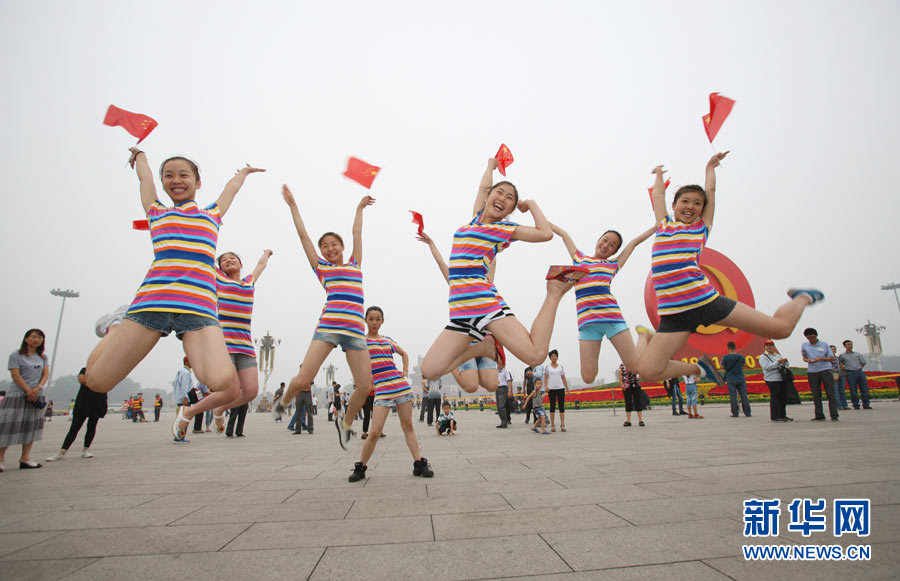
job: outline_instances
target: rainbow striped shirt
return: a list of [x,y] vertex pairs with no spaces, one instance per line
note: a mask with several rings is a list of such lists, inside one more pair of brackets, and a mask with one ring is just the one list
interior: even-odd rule
[[615,297],[611,294],[610,287],[613,278],[618,272],[618,261],[598,259],[584,255],[581,251],[576,251],[573,261],[574,265],[587,268],[589,272],[575,284],[577,318],[579,331],[589,324],[598,323],[626,323]]
[[218,300],[218,316],[224,335],[227,348],[229,353],[240,354],[255,357],[254,345],[251,335],[251,321],[255,291],[253,276],[249,275],[238,281],[231,279],[222,270],[216,269],[216,284]]
[[702,219],[687,225],[667,215],[665,219],[659,223],[652,247],[652,276],[657,298],[659,316],[671,315],[699,307],[715,300],[719,295],[699,267],[698,258],[704,247],[709,233],[709,228]]
[[221,223],[220,210],[216,202],[201,210],[193,199],[167,208],[156,199],[147,212],[154,255],[150,268],[127,313],[150,311],[174,312],[192,314],[218,319],[214,265],[218,233]]
[[367,336],[366,339],[370,357],[375,395],[375,401],[395,398],[412,392],[410,384],[396,367],[392,356],[397,350],[397,345],[391,338],[387,337],[372,338]]
[[489,265],[499,251],[509,246],[517,224],[505,221],[490,223],[480,223],[482,213],[478,212],[468,224],[455,231],[449,263],[449,307],[451,319],[464,319],[486,315],[501,309],[501,302],[496,289],[487,277]]
[[315,272],[326,291],[326,303],[323,308],[316,331],[318,332],[342,334],[365,339],[363,286],[362,273],[354,257],[347,264],[337,265],[320,258]]

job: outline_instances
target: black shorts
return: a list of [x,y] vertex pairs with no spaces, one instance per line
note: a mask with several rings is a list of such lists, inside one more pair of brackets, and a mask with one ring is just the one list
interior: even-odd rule
[[501,307],[500,309],[491,313],[481,316],[463,319],[451,319],[449,324],[444,328],[451,331],[467,335],[478,341],[483,341],[487,332],[487,326],[494,321],[510,316],[514,316],[508,307]]
[[711,302],[696,308],[670,315],[661,315],[658,333],[695,332],[700,325],[709,325],[720,322],[732,312],[737,303],[732,299],[720,295]]

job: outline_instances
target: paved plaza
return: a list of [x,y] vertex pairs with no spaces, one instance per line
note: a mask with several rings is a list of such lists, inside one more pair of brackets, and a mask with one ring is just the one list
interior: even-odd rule
[[[390,417],[363,483],[346,481],[362,444],[355,438],[348,453],[339,448],[335,430],[320,410],[314,435],[291,435],[267,414],[250,414],[244,439],[192,433],[190,445],[171,444],[171,412],[159,423],[131,424],[112,414],[100,422],[92,459],[82,459],[78,440],[66,460],[28,471],[15,469],[19,449],[10,447],[0,487],[0,578],[17,579],[455,579],[897,579],[900,569],[900,402],[875,400],[872,411],[844,411],[839,422],[811,422],[812,404],[788,407],[795,423],[769,423],[767,404],[753,406],[753,418],[730,418],[728,406],[703,406],[704,421],[671,416],[670,408],[658,406],[645,414],[646,427],[623,427],[623,410],[574,411],[567,414],[567,433],[536,436],[518,415],[509,430],[495,430],[496,416],[488,411],[458,411],[459,435],[439,438],[425,424],[415,423],[423,450],[437,474],[431,479],[416,478],[396,415]],[[870,562],[754,562],[743,559],[742,544],[872,545]],[[831,511],[834,498],[871,498],[871,536],[833,536]],[[781,498],[780,537],[759,539],[744,538],[743,500]],[[788,532],[790,501],[795,498],[827,499],[828,532]],[[57,450],[70,423],[59,417],[47,425],[33,457],[42,461]]]

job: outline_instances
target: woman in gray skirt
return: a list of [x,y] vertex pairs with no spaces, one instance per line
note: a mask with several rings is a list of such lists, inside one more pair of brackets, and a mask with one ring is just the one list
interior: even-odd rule
[[10,353],[8,367],[15,386],[9,389],[7,395],[0,404],[0,473],[4,468],[4,461],[7,448],[12,445],[22,444],[22,453],[19,460],[19,469],[41,468],[40,464],[31,459],[30,454],[34,442],[42,439],[44,419],[43,409],[47,403],[41,392],[47,380],[49,371],[44,351],[45,334],[39,329],[31,329],[26,332],[19,350]]

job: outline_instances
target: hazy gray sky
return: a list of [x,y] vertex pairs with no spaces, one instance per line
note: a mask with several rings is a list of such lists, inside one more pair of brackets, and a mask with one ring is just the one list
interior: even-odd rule
[[[897,107],[900,4],[892,1],[848,2],[357,2],[62,2],[36,3],[1,1],[0,8],[2,63],[0,166],[4,208],[0,233],[11,277],[3,287],[2,346],[13,351],[28,327],[44,328],[52,348],[61,301],[48,293],[54,287],[79,289],[81,298],[67,302],[55,376],[77,372],[96,340],[92,326],[99,315],[131,300],[153,258],[148,233],[131,230],[131,220],[142,218],[136,175],[124,165],[133,137],[101,123],[108,104],[154,116],[160,125],[143,144],[152,166],[177,153],[199,162],[203,185],[197,201],[212,202],[234,170],[249,161],[270,171],[250,176],[220,230],[219,249],[239,252],[248,271],[267,246],[276,252],[257,287],[253,330],[283,338],[273,380],[287,380],[295,371],[311,338],[325,295],[307,264],[278,189],[290,183],[313,237],[332,229],[349,236],[353,211],[364,189],[341,176],[348,154],[384,167],[372,190],[378,202],[365,212],[365,302],[385,309],[384,330],[415,356],[424,353],[447,320],[447,288],[427,251],[414,240],[408,209],[422,212],[427,230],[448,255],[453,230],[467,221],[485,160],[505,141],[517,158],[507,176],[588,252],[601,232],[613,227],[630,239],[654,221],[647,194],[653,165],[664,163],[675,186],[701,181],[711,151],[700,121],[713,90],[738,101],[715,146],[733,151],[719,172],[716,221],[708,246],[728,255],[751,281],[758,309],[774,311],[791,285],[815,285],[826,291],[826,302],[808,311],[799,325],[815,325],[826,342],[857,337],[855,330],[869,319],[889,327],[883,338],[886,353],[898,353],[900,314],[893,297],[879,286],[900,279],[894,254],[898,247],[896,175],[900,120]],[[546,265],[569,262],[561,240],[540,244],[516,243],[500,256],[496,286],[528,327],[542,302]],[[612,286],[631,326],[647,321],[641,292],[649,268],[650,241],[639,247]],[[180,363],[181,344],[170,336],[130,376],[147,388],[167,388]],[[579,367],[574,295],[561,305],[552,341],[574,378]],[[619,360],[607,344],[601,355],[600,375],[609,379]],[[343,383],[350,379],[342,353],[330,356]],[[800,333],[779,346],[798,361]],[[517,379],[525,365],[510,365]]]

